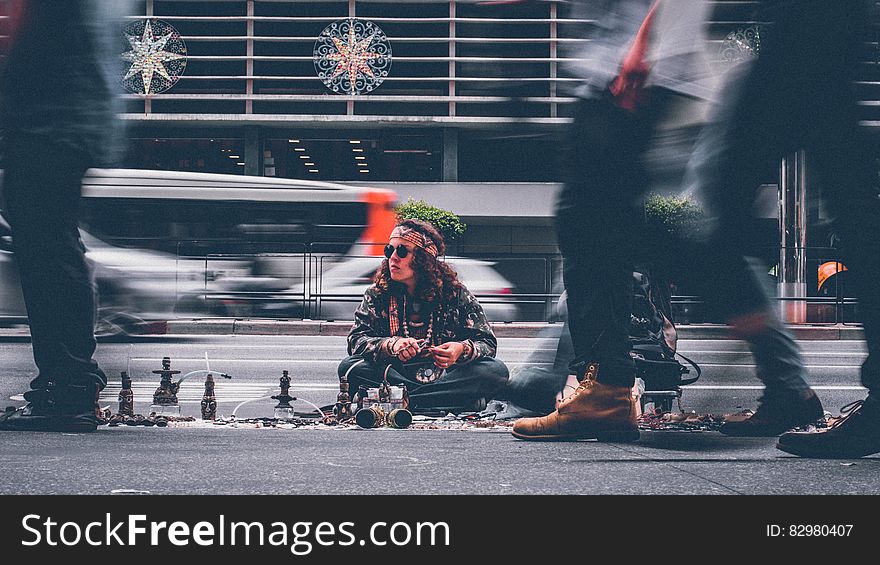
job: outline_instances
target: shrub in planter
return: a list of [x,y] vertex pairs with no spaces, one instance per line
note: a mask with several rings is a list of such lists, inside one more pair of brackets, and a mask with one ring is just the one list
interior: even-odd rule
[[467,227],[456,214],[430,205],[422,200],[414,200],[410,197],[408,201],[395,207],[395,211],[399,219],[416,219],[430,223],[442,234],[447,244],[453,243],[463,235]]
[[675,237],[692,235],[700,229],[703,218],[703,210],[698,204],[686,197],[664,196],[656,194],[650,194],[647,199],[644,206],[646,222],[651,235],[657,237],[667,236],[664,239],[671,239]]

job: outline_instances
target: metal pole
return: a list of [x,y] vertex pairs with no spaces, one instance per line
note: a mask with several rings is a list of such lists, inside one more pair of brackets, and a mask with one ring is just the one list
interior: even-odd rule
[[[152,110],[152,101],[148,92],[147,94],[146,92],[144,100],[144,112],[145,116],[151,115]],[[147,18],[152,18],[154,15],[154,9],[153,0],[146,0],[145,10],[145,14]]]
[[781,298],[781,312],[783,320],[788,323],[805,323],[807,319],[807,300],[796,300],[806,298],[806,236],[807,222],[806,185],[807,177],[804,151],[799,151],[784,158],[780,167],[779,201],[780,256],[778,274],[778,291]]
[[455,60],[456,54],[456,5],[455,0],[450,0],[449,7],[449,15],[450,19],[449,24],[448,53],[450,60],[448,66],[448,73],[449,77],[448,86],[448,95],[450,99],[448,106],[448,115],[453,118],[456,114],[456,104],[453,98],[456,94],[456,64]]
[[[348,5],[348,18],[356,18],[356,0],[349,0]],[[346,103],[346,115],[350,116],[354,115],[354,101],[349,99]],[[354,87],[354,85],[351,86]],[[351,93],[354,94],[354,92]]]
[[558,2],[554,1],[550,3],[550,57],[552,61],[550,64],[550,90],[549,94],[552,101],[550,107],[550,115],[552,119],[558,117],[558,104],[555,100],[557,96],[557,90],[558,64],[556,60],[558,56],[558,48],[557,41],[558,37],[557,22],[557,16]]
[[255,9],[253,0],[248,0],[247,5],[247,19],[246,30],[247,34],[246,47],[247,62],[246,63],[246,94],[248,98],[245,102],[245,114],[253,114],[253,101],[251,97],[254,93],[254,82],[253,78],[254,74],[254,21]]

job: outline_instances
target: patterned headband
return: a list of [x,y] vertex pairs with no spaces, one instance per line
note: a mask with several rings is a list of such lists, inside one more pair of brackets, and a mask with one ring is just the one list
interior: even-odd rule
[[409,242],[422,249],[433,257],[438,257],[438,250],[436,244],[426,235],[404,226],[396,226],[392,232],[390,238],[399,238]]

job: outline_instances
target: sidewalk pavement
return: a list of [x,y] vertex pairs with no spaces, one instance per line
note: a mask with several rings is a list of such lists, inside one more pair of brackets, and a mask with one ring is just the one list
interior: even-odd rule
[[[238,319],[232,318],[201,318],[148,322],[134,333],[141,335],[252,335],[347,336],[352,323],[339,321],[303,320]],[[810,325],[801,324],[788,326],[797,340],[864,340],[863,327],[853,324],[838,324]],[[531,338],[538,337],[554,337],[561,331],[562,323],[544,322],[492,322],[492,327],[497,337]],[[696,325],[680,325],[676,327],[679,339],[732,339],[727,325],[700,324]],[[0,338],[29,338],[29,331],[26,325],[0,328]]]

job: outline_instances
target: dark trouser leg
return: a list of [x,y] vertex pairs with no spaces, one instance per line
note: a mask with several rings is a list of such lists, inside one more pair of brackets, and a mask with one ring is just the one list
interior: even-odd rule
[[[831,151],[822,157],[822,162],[827,165],[827,170],[822,170],[823,180],[827,178],[828,182],[824,184],[826,205],[834,217],[834,228],[841,240],[841,261],[848,267],[853,290],[858,300],[858,316],[864,328],[868,357],[862,366],[861,380],[872,396],[880,398],[880,290],[877,285],[880,280],[880,202],[877,198],[873,173],[870,166],[872,160],[865,150],[866,146],[861,144],[860,148],[850,147],[851,153],[845,147],[842,152]],[[838,166],[848,160],[853,154],[862,156],[859,161],[850,161],[851,168]],[[854,128],[853,137],[859,139]]]
[[[424,384],[417,381],[412,377],[413,370],[397,362],[393,363],[387,374],[389,384],[395,386],[406,385],[413,410],[446,410],[454,412],[469,408],[479,399],[490,399],[500,387],[506,383],[509,375],[507,367],[501,362],[492,358],[482,358],[463,365],[457,365],[448,370],[443,377],[432,383]],[[357,392],[358,386],[363,385],[368,388],[376,388],[381,384],[388,365],[374,363],[357,356],[351,356],[342,361],[339,367],[339,376],[348,373],[349,389],[352,395]]]
[[410,398],[416,408],[448,410],[452,412],[471,409],[479,399],[489,400],[509,379],[509,371],[505,364],[493,358],[481,358],[462,365],[455,365],[446,371],[445,375],[437,381],[414,388],[410,394]]
[[92,357],[96,346],[94,333],[95,294],[90,269],[84,257],[84,248],[79,236],[77,219],[82,177],[86,169],[86,162],[80,155],[37,138],[22,136],[11,141],[5,173],[4,188],[9,222],[12,226],[16,261],[19,269],[31,332],[34,357],[39,373],[31,384],[32,389],[45,389],[50,381],[59,386],[106,385],[106,377]]
[[[868,357],[862,366],[861,381],[873,397],[880,398],[880,287],[880,201],[877,194],[876,174],[868,142],[863,138],[853,112],[843,117],[825,122],[814,159],[822,179],[823,200],[833,220],[834,231],[840,240],[841,261],[847,268],[854,293],[858,300],[858,316],[864,328]],[[856,107],[854,101],[850,109]]]
[[859,318],[864,326],[868,356],[862,368],[862,382],[875,397],[880,393],[880,292],[877,285],[880,278],[880,202],[878,198],[876,172],[870,144],[858,125],[859,116],[857,98],[852,89],[852,81],[856,78],[863,47],[861,38],[868,18],[861,3],[832,3],[811,0],[779,17],[778,33],[787,50],[777,58],[788,72],[781,75],[790,95],[788,103],[797,113],[793,121],[800,128],[809,163],[814,163],[820,176],[823,201],[832,219],[834,232],[840,238],[841,260],[847,267],[858,300]]
[[810,390],[805,380],[806,372],[799,346],[781,320],[770,299],[764,267],[757,261],[749,261],[730,248],[723,249],[717,241],[711,244],[692,248],[689,252],[689,263],[699,280],[694,284],[698,294],[705,297],[719,308],[720,314],[732,324],[737,337],[747,342],[756,364],[756,376],[769,389],[796,391],[802,395],[808,395]]
[[[784,154],[802,147],[809,127],[804,111],[820,116],[822,109],[805,110],[804,99],[814,96],[815,88],[803,78],[803,65],[810,67],[813,62],[788,60],[771,55],[778,43],[768,46],[747,76],[732,83],[729,89],[733,97],[716,123],[708,127],[695,152],[695,161],[700,162],[698,188],[710,214],[716,221],[707,246],[693,248],[690,261],[698,273],[699,293],[717,302],[722,314],[735,326],[739,324],[743,330],[739,336],[748,342],[755,357],[758,376],[769,389],[798,391],[803,395],[809,394],[809,388],[804,380],[805,372],[799,348],[780,320],[766,290],[765,276],[753,265],[744,260],[742,253],[756,242],[750,240],[752,230],[751,208],[764,171],[777,167]],[[788,33],[774,31],[774,40],[781,40],[788,53],[799,50],[788,43]],[[764,318],[764,323],[747,328],[743,321]],[[732,92],[738,85],[740,92]]]
[[564,260],[564,280],[567,293],[568,320],[576,361],[599,363],[598,381],[617,386],[632,386],[636,369],[630,355],[629,329],[632,301],[632,276],[634,261],[634,248],[640,217],[635,203],[647,184],[639,161],[649,132],[646,124],[600,100],[586,100],[581,102],[569,140],[571,170],[557,204],[556,223],[559,244]]
[[569,323],[566,316],[557,344],[556,352],[552,368],[537,366],[539,354],[533,353],[527,361],[527,365],[508,380],[505,386],[498,390],[494,396],[495,399],[509,401],[523,408],[536,412],[547,414],[555,409],[556,395],[563,390],[570,372],[569,367],[573,357],[571,338],[569,330]]
[[[778,449],[800,456],[823,458],[856,458],[880,452],[880,316],[880,293],[876,284],[880,276],[880,228],[877,223],[880,214],[873,158],[857,124],[856,98],[849,89],[850,79],[856,75],[851,70],[857,63],[867,18],[859,9],[861,3],[808,3],[794,12],[817,13],[815,29],[823,26],[827,29],[818,47],[832,60],[830,65],[820,65],[815,82],[822,87],[814,93],[823,113],[816,113],[821,119],[809,118],[812,135],[810,146],[816,153],[815,158],[823,183],[823,199],[833,219],[834,232],[841,238],[842,261],[848,266],[859,302],[859,316],[864,326],[868,356],[862,367],[862,383],[870,390],[865,403],[856,407],[834,425],[817,433],[786,433],[779,438]],[[801,46],[794,44],[793,51],[798,53]],[[809,34],[814,31],[808,28],[804,32]],[[834,61],[835,55],[843,59]]]
[[[360,356],[355,355],[345,358],[338,367],[338,377],[346,376],[349,384],[349,394],[352,399],[361,385],[367,388],[377,388],[382,382],[383,378],[383,374],[387,366],[374,363],[365,359]],[[392,370],[389,375],[389,379],[393,377],[399,377],[398,373]],[[398,383],[393,383],[389,381],[389,384],[400,384]]]

